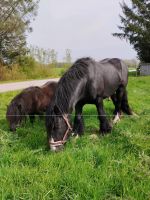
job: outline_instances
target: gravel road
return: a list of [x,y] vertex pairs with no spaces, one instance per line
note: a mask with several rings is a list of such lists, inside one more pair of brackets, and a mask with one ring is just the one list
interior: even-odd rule
[[56,78],[54,79],[50,79],[38,80],[26,81],[20,82],[10,83],[6,83],[0,84],[0,93],[7,92],[7,91],[11,91],[23,89],[31,86],[40,86],[47,82],[48,81],[57,81],[60,79]]

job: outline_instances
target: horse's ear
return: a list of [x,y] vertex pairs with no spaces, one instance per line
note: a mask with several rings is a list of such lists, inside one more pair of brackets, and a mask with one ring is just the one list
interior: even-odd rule
[[54,108],[54,112],[58,115],[62,114],[61,113],[58,107],[55,105]]

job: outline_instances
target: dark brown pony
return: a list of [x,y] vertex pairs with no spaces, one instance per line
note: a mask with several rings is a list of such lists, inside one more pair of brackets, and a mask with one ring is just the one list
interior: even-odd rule
[[40,87],[35,86],[24,89],[23,91],[13,98],[9,105],[7,109],[6,117],[11,131],[15,131],[17,126],[19,126],[23,120],[24,118],[25,120],[28,115],[32,124],[36,115],[43,115],[47,108],[50,103],[55,91],[57,84],[58,83],[49,81],[47,83]]

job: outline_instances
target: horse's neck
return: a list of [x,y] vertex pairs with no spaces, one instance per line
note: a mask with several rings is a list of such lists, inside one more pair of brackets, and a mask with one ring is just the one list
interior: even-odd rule
[[69,104],[69,111],[72,112],[75,108],[76,105],[79,100],[80,102],[80,99],[82,99],[84,95],[84,93],[85,89],[84,91],[85,83],[86,82],[82,81],[80,82],[76,85],[76,87],[74,91],[72,91],[72,92]]

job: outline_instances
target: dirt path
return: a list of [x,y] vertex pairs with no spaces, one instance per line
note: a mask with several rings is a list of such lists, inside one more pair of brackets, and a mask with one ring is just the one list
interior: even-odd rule
[[11,91],[23,89],[31,86],[40,86],[47,82],[48,81],[57,81],[60,79],[56,78],[54,79],[50,79],[38,80],[28,81],[18,82],[12,83],[0,84],[0,93],[7,92],[7,91]]

